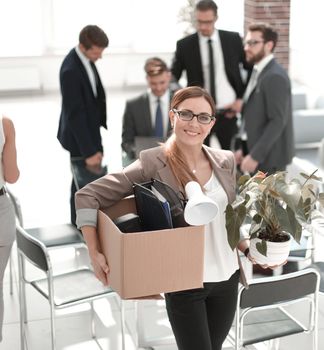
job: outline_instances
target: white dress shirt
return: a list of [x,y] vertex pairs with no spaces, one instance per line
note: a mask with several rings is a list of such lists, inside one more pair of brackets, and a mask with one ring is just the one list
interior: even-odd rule
[[95,97],[97,97],[97,92],[96,81],[95,76],[90,64],[90,60],[82,53],[78,46],[75,49],[76,52],[85,68],[89,78],[93,92]]
[[217,108],[221,108],[229,104],[233,103],[236,99],[236,95],[235,91],[229,82],[226,74],[222,49],[221,44],[219,37],[218,31],[215,29],[211,37],[202,36],[200,33],[198,33],[200,49],[202,64],[205,87],[208,91],[210,90],[209,67],[208,40],[211,39],[212,41],[215,71],[215,78],[216,94]]

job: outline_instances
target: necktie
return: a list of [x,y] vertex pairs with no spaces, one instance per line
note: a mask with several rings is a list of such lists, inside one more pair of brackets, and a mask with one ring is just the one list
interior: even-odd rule
[[216,97],[215,78],[215,74],[214,57],[213,53],[212,40],[210,39],[208,39],[208,45],[209,63],[209,71],[210,89],[210,93],[216,104]]
[[98,72],[94,63],[95,62],[90,61],[90,65],[94,74],[95,79],[95,83],[97,87],[99,82],[99,77]]
[[156,117],[155,118],[155,136],[158,137],[163,137],[163,123],[162,112],[160,104],[160,99],[157,99]]

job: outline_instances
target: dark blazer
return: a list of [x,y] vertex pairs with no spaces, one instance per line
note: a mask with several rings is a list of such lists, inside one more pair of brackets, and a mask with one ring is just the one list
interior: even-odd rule
[[107,128],[106,123],[106,100],[105,93],[99,75],[96,70],[97,86],[97,98],[95,97],[86,71],[75,50],[76,49],[72,49],[63,61],[60,71],[60,83],[62,98],[62,105],[58,132],[57,137],[64,148],[70,152],[71,156],[80,156],[86,158],[93,155],[99,151],[103,151],[100,132],[100,126]]
[[[152,120],[150,108],[148,92],[127,101],[123,117],[122,138],[122,148],[125,152],[129,154],[133,152],[135,136],[154,136],[154,130],[152,126]],[[168,126],[168,134],[171,130],[171,126],[169,121]],[[170,97],[174,94],[170,91]]]
[[[204,87],[204,81],[198,33],[195,33],[182,39],[177,42],[175,55],[172,64],[171,71],[175,79],[178,81],[185,70],[186,70],[188,86],[196,85]],[[238,33],[234,32],[219,30],[219,36],[223,53],[226,75],[238,98],[243,96],[245,85],[242,80],[240,72],[240,67],[248,68],[246,61],[241,37]]]
[[245,129],[247,133],[247,140],[249,152],[253,159],[257,160],[259,163],[258,169],[263,171],[282,170],[290,163],[294,155],[294,144],[291,97],[291,87],[289,78],[285,70],[273,58],[266,66],[260,74],[255,88],[244,105],[242,114],[245,121]]
[[[174,78],[178,81],[185,70],[186,72],[188,86],[197,85],[205,88],[203,73],[198,33],[194,33],[178,41],[176,46],[176,50],[171,69]],[[241,37],[238,33],[234,32],[220,30],[218,31],[223,54],[226,75],[230,84],[233,88],[236,94],[236,98],[242,98],[245,88],[245,84],[242,79],[240,71],[241,68],[250,69],[246,61]],[[229,119],[221,115],[217,120],[212,130],[215,132],[223,149],[230,149],[231,145],[231,141],[233,137],[237,132],[236,118]],[[205,140],[209,145],[209,137]],[[222,88],[216,85],[216,90]]]

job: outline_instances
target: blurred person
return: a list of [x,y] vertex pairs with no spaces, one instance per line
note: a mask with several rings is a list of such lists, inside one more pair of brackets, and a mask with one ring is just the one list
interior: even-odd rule
[[[60,70],[60,84],[62,99],[62,106],[57,137],[63,147],[70,152],[71,158],[83,158],[86,166],[97,168],[101,166],[103,155],[103,149],[100,131],[101,126],[107,129],[106,114],[106,98],[105,93],[95,62],[102,57],[103,52],[108,45],[109,41],[107,36],[102,29],[95,25],[88,25],[81,30],[79,37],[79,44],[69,52],[62,64]],[[72,180],[70,205],[71,209],[71,222],[75,225],[75,218],[74,195],[76,191],[76,186]]]
[[[241,38],[239,33],[216,29],[215,24],[218,18],[218,8],[215,2],[211,0],[200,0],[195,7],[195,19],[197,32],[178,41],[176,45],[176,49],[172,64],[171,71],[176,81],[180,79],[184,71],[186,72],[187,82],[187,86],[197,85],[206,88],[212,96],[216,104],[219,111],[217,121],[211,133],[215,133],[220,145],[224,149],[230,149],[232,139],[237,131],[237,121],[236,114],[241,111],[242,99],[245,87],[242,77],[241,72],[244,68],[249,69],[246,62]],[[204,142],[208,145],[210,145],[209,135]]]
[[[118,173],[108,175],[86,186],[76,193],[77,223],[83,234],[88,247],[89,254],[96,276],[104,285],[109,285],[109,267],[100,247],[97,231],[97,213],[99,209],[108,208],[133,192],[132,184],[146,182],[154,178],[169,184],[176,192],[183,191],[188,181],[197,181],[204,190],[205,194],[218,204],[219,210],[215,219],[205,228],[205,248],[203,288],[174,292],[165,294],[168,315],[177,343],[179,350],[220,350],[232,324],[235,312],[240,271],[240,262],[236,251],[232,251],[228,243],[225,225],[225,207],[235,199],[235,173],[236,167],[233,152],[213,149],[203,144],[204,140],[210,132],[215,122],[215,104],[208,92],[200,87],[194,86],[179,90],[173,96],[169,113],[170,121],[173,127],[173,133],[164,145],[142,151],[136,161]],[[245,252],[249,243],[244,240],[239,243],[239,249]]]
[[168,114],[170,106],[170,102],[173,92],[170,88],[171,73],[165,62],[161,59],[157,57],[151,57],[146,60],[144,67],[148,89],[146,92],[126,102],[123,118],[122,137],[122,149],[126,154],[129,161],[135,161],[135,136],[145,136],[149,137],[154,136],[163,138],[167,137],[171,129]]
[[287,165],[291,162],[294,155],[294,145],[291,96],[291,84],[287,72],[276,60],[273,53],[278,39],[278,34],[272,27],[266,24],[250,24],[245,38],[244,47],[247,61],[253,65],[253,71],[244,96],[244,102],[242,110],[242,123],[240,132],[241,148],[234,154],[242,172],[255,173],[258,169],[269,174],[285,169]]
[[6,193],[5,184],[8,183],[15,183],[19,177],[19,171],[17,163],[17,156],[15,138],[15,129],[13,123],[9,118],[0,116],[0,343],[2,340],[2,330],[4,314],[3,286],[4,272],[9,259],[12,246],[15,239],[16,229],[16,224],[14,208],[12,203]]

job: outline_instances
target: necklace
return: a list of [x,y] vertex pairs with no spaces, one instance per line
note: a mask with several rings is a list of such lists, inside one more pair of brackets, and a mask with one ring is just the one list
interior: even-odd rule
[[196,169],[193,169],[192,172],[194,174],[196,174]]

